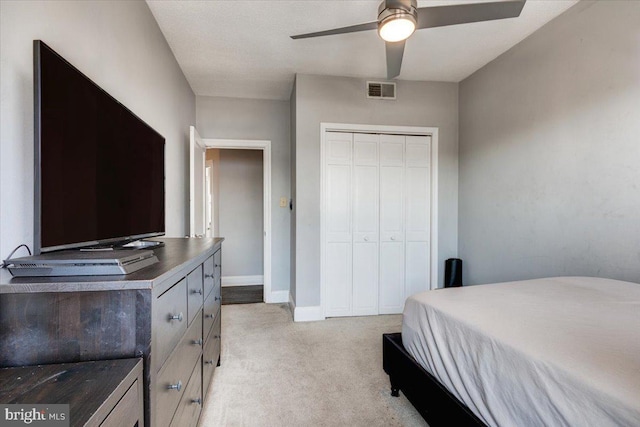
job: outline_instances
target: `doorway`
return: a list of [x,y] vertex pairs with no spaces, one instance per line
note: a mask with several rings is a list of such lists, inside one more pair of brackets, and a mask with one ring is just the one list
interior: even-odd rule
[[[228,150],[223,152],[231,153],[231,157],[244,157],[242,156],[233,156],[233,153],[247,152],[247,150],[262,157],[262,182],[261,195],[256,198],[261,201],[262,217],[261,221],[262,247],[262,276],[256,274],[234,275],[233,270],[228,273],[223,270],[222,287],[245,285],[250,286],[262,283],[262,301],[269,303],[283,302],[288,299],[288,295],[280,295],[281,291],[271,292],[271,285],[271,156],[271,141],[263,140],[233,140],[211,139],[202,138],[203,147],[207,150]],[[220,232],[224,233],[224,226],[219,223],[221,216],[220,210],[225,202],[216,198],[216,175],[220,173],[220,165],[216,163],[214,154],[211,164],[211,184],[212,192],[210,209],[212,221],[211,220],[212,235],[224,237]],[[257,201],[254,193],[253,202]],[[202,178],[206,180],[206,175]],[[229,244],[228,240],[225,245]]]
[[263,234],[263,150],[249,150],[209,148],[205,151],[207,159],[211,161],[217,171],[211,193],[208,193],[206,199],[214,201],[215,209],[208,209],[212,214],[211,228],[215,229],[216,234],[225,238],[225,267],[222,277],[222,304],[254,303],[263,301],[264,281],[263,250],[262,246]]

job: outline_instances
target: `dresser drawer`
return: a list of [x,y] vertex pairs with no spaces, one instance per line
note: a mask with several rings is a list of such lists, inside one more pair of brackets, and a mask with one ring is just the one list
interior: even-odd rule
[[203,336],[206,337],[208,336],[216,318],[219,315],[221,302],[220,291],[220,287],[217,287],[207,298],[205,302],[204,309],[204,319]]
[[219,250],[215,252],[213,256],[214,264],[214,286],[220,283],[221,279],[221,251],[219,248]]
[[179,282],[159,297],[153,308],[154,314],[155,339],[157,343],[155,350],[156,367],[160,368],[173,349],[180,340],[187,329],[187,282],[186,278]]
[[196,315],[202,307],[203,303],[203,269],[201,265],[187,275],[187,290],[188,298],[187,296],[188,308],[188,323],[190,326]]
[[202,384],[201,377],[202,371],[200,358],[192,373],[171,423],[171,427],[196,427],[201,412],[203,399],[202,396]]
[[199,361],[202,350],[202,315],[199,313],[176,348],[158,374],[158,378],[155,386],[156,390],[156,423],[158,427],[168,426],[179,403],[183,395],[196,361]]
[[214,255],[210,256],[203,264],[204,276],[204,294],[205,298],[210,294],[214,287],[215,281]]
[[203,400],[207,396],[210,383],[221,352],[221,316],[219,312],[215,319],[215,322],[210,334],[207,338],[205,345],[203,356]]
[[142,386],[137,379],[101,424],[100,427],[132,427],[141,425],[142,409]]

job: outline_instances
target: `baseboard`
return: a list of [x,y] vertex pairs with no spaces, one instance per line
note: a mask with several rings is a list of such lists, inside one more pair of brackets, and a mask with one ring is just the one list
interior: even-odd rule
[[271,291],[269,299],[267,302],[270,303],[285,303],[289,302],[289,299],[290,295],[288,290],[281,290],[277,291]]
[[264,281],[264,277],[261,275],[255,275],[251,276],[223,276],[221,279],[221,286],[225,287],[228,286],[244,286],[259,285],[263,285]]
[[289,294],[289,304],[293,317],[294,322],[302,322],[313,321],[326,320],[322,312],[322,306],[296,307],[291,294]]
[[289,293],[289,305],[290,311],[292,315],[293,316],[294,316],[295,310],[295,303],[293,299],[293,297],[291,293]]

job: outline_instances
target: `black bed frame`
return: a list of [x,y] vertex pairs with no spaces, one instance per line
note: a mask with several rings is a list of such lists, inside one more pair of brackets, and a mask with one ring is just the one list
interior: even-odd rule
[[470,426],[487,427],[484,423],[478,418],[461,402],[453,395],[434,377],[418,364],[415,360],[405,349],[402,343],[401,333],[383,334],[383,369],[389,375],[391,384],[391,396],[399,396],[400,389],[431,427],[444,426]]

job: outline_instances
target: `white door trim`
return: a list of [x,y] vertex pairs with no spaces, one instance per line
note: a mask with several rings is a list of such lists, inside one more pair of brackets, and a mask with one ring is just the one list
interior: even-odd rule
[[[190,215],[189,237],[198,237],[198,228],[196,222],[196,213],[195,211],[197,194],[196,196],[195,182],[196,178],[195,169],[196,162],[201,163],[202,172],[204,175],[205,165],[205,157],[206,147],[202,139],[194,126],[190,126],[190,145],[193,144],[203,150],[201,159],[197,159],[194,151],[194,147],[190,146],[189,154],[190,160],[190,207],[189,211]],[[203,221],[201,225],[203,236],[206,232],[205,203],[206,198],[205,189],[205,182],[202,182],[202,193],[200,196],[203,200],[201,213]]]
[[430,252],[431,256],[430,263],[430,289],[437,289],[438,273],[438,127],[395,126],[362,124],[328,123],[322,122],[320,126],[321,140],[320,149],[321,177],[320,206],[321,222],[320,226],[321,240],[321,259],[320,282],[321,286],[320,305],[322,312],[322,318],[325,318],[326,287],[324,282],[325,260],[325,211],[326,207],[325,194],[325,145],[327,132],[353,132],[387,134],[416,135],[431,136],[431,219]]
[[272,257],[271,248],[272,244],[271,229],[271,140],[243,140],[221,139],[213,139],[203,138],[202,140],[206,148],[229,149],[240,149],[263,150],[263,227],[264,231],[263,236],[263,274],[264,278],[263,291],[263,299],[265,303],[280,302],[281,297],[277,293],[273,294],[271,289],[272,269],[272,265],[271,261]]

